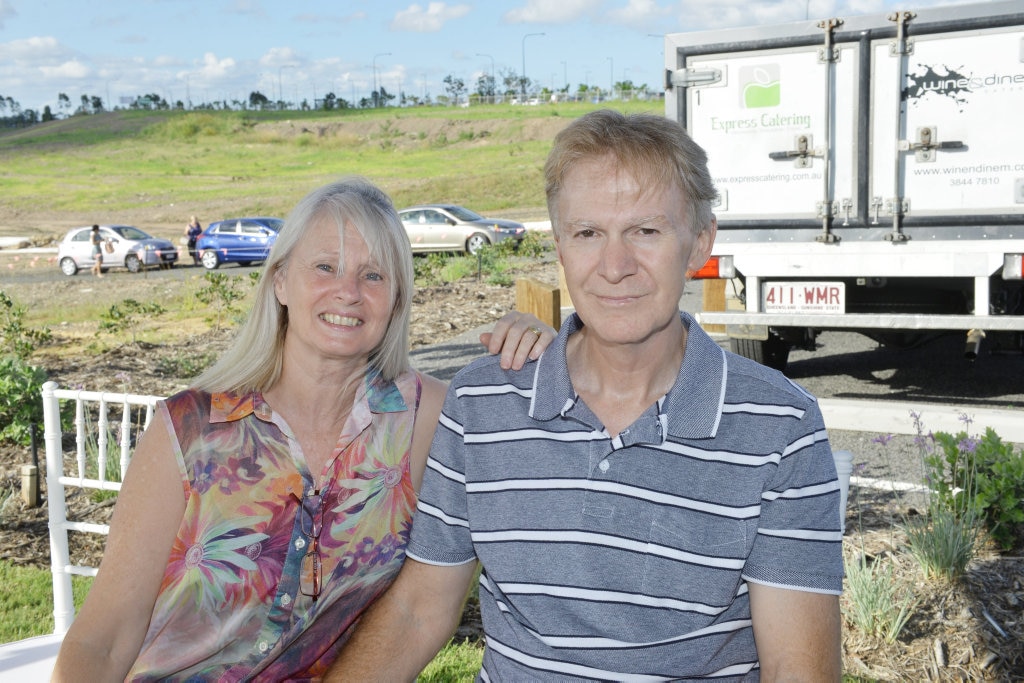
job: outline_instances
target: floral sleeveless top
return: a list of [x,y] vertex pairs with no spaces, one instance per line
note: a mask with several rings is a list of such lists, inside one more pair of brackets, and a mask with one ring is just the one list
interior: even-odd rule
[[182,478],[186,507],[143,644],[127,680],[237,681],[246,680],[308,680],[322,675],[338,654],[358,616],[392,583],[403,561],[417,496],[410,478],[411,439],[421,392],[420,375],[409,371],[390,383],[369,375],[324,470],[331,484],[324,487],[322,526],[318,542],[322,560],[320,593],[315,601],[300,590],[300,570],[311,543],[309,521],[301,501],[320,480],[320,473],[310,473],[289,427],[258,394],[239,395],[186,390],[159,404],[158,418],[169,431]]

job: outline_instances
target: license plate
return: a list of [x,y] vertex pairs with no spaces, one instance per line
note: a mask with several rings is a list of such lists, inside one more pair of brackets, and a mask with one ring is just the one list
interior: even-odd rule
[[762,285],[762,311],[767,312],[820,313],[845,313],[845,282],[773,282]]

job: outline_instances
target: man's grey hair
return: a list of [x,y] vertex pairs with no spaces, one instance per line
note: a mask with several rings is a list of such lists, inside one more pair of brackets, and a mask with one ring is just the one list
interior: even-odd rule
[[678,186],[686,198],[691,230],[697,234],[710,227],[713,217],[712,208],[718,197],[707,167],[707,155],[678,122],[652,114],[638,114],[626,115],[610,109],[602,109],[587,114],[573,121],[557,135],[544,168],[547,203],[554,230],[558,231],[557,201],[567,175],[580,161],[612,155],[620,166],[644,186]]

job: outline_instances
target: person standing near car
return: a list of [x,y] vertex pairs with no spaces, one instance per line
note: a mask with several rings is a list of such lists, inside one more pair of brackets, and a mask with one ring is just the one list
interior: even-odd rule
[[187,243],[189,254],[193,260],[194,265],[199,265],[200,261],[196,246],[198,237],[201,233],[203,229],[196,216],[192,215],[186,227],[185,234],[187,238]]
[[90,242],[92,249],[93,264],[91,268],[91,272],[98,277],[103,277],[102,273],[103,251],[103,240],[99,230],[99,226],[94,224],[91,229]]

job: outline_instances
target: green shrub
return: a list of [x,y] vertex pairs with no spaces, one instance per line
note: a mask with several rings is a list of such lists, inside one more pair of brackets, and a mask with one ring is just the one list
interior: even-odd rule
[[118,304],[114,304],[106,311],[100,314],[101,321],[98,328],[116,335],[127,331],[131,332],[131,345],[137,345],[137,330],[144,317],[157,316],[167,311],[162,306],[154,302],[141,303],[133,299],[126,299]]
[[910,552],[924,572],[926,578],[942,578],[952,581],[963,575],[968,565],[975,555],[983,536],[981,519],[976,510],[969,505],[963,510],[957,511],[933,502],[926,515],[910,518],[904,524]]
[[[969,506],[982,518],[986,529],[1002,550],[1011,550],[1024,544],[1024,450],[1015,453],[1012,444],[1004,443],[992,428],[987,428],[983,437],[971,437],[965,430],[954,435],[940,431],[931,435],[933,448],[925,458],[926,470],[930,486],[944,506],[955,511],[960,511]],[[964,491],[971,496],[966,503],[959,500]],[[965,417],[961,420],[969,425],[970,421]]]
[[220,329],[221,322],[229,315],[236,316],[241,313],[240,304],[246,297],[259,278],[259,272],[250,272],[248,281],[217,272],[208,272],[203,275],[207,284],[196,291],[195,297],[203,303],[214,306],[215,311],[207,318],[215,330]]
[[24,445],[29,445],[31,441],[31,424],[42,425],[42,411],[41,388],[47,377],[44,369],[28,364],[25,360],[12,356],[0,357],[0,442]]
[[158,358],[156,362],[156,369],[159,374],[170,378],[187,379],[196,377],[213,364],[217,358],[217,353],[210,351],[198,351],[188,350],[183,352],[179,351],[172,356]]
[[0,320],[0,339],[3,343],[0,352],[11,355],[25,361],[40,345],[50,342],[52,338],[52,333],[48,328],[36,329],[26,326],[24,322],[25,310],[23,306],[18,306],[6,292],[0,290],[0,312],[2,316]]
[[553,242],[553,238],[551,235],[536,231],[528,231],[526,235],[516,248],[508,241],[499,243],[498,247],[507,247],[512,253],[506,254],[510,256],[514,254],[519,257],[532,258],[538,258],[552,251],[554,247]]
[[891,563],[878,560],[870,561],[861,553],[855,558],[845,558],[846,578],[845,602],[848,606],[846,613],[851,622],[861,631],[883,639],[889,643],[895,643],[918,603],[910,589],[896,584]]
[[418,286],[429,286],[439,284],[443,284],[445,281],[442,276],[442,272],[451,257],[443,253],[428,253],[415,256],[413,263],[414,267],[414,280]]

